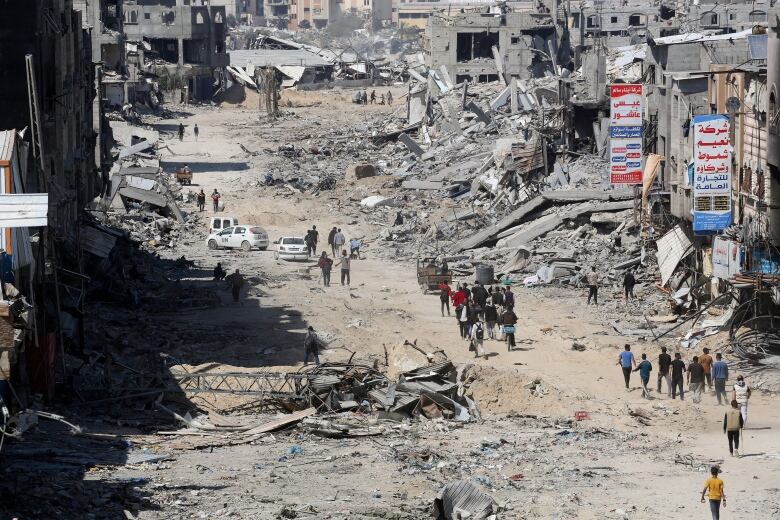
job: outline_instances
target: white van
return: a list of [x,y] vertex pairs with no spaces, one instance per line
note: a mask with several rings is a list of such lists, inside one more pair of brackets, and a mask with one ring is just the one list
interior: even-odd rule
[[237,226],[239,222],[237,218],[229,216],[221,216],[219,217],[212,217],[210,221],[209,234],[220,232],[224,229],[231,227]]

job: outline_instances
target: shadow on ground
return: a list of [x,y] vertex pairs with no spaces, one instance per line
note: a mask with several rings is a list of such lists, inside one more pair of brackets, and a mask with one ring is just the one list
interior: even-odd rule
[[165,463],[153,457],[159,454],[154,446],[135,446],[126,438],[182,427],[171,415],[155,406],[155,401],[163,394],[165,406],[184,414],[199,407],[178,390],[174,372],[182,370],[224,370],[250,372],[297,364],[303,360],[303,340],[307,323],[296,309],[262,305],[263,279],[249,278],[238,305],[234,303],[227,283],[213,281],[212,270],[150,256],[150,260],[168,279],[141,278],[143,293],[131,301],[117,302],[117,296],[105,288],[93,292],[89,300],[87,332],[92,351],[80,356],[69,356],[70,388],[63,389],[56,405],[56,411],[94,436],[74,435],[69,427],[60,422],[41,419],[37,428],[27,433],[22,441],[6,441],[0,456],[5,476],[0,482],[0,518],[103,519],[126,518],[124,510],[134,515],[140,511],[165,509],[152,500],[151,478],[117,478],[117,469],[128,464],[139,464],[144,473],[153,477],[155,465]]

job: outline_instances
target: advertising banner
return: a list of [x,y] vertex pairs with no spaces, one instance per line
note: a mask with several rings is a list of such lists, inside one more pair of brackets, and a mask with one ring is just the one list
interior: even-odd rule
[[731,158],[731,145],[729,139],[729,120],[727,115],[700,115],[693,118],[692,123],[694,144],[693,179],[693,231],[700,234],[717,233],[732,224],[731,201],[731,179],[732,175]]
[[610,126],[642,126],[643,118],[643,89],[641,84],[612,84],[610,87]]
[[643,139],[642,131],[643,117],[643,89],[641,84],[612,84],[610,88],[610,183],[615,184],[642,184],[642,161]]
[[641,184],[642,180],[642,129],[640,125],[636,127],[610,127],[610,183],[615,184]]

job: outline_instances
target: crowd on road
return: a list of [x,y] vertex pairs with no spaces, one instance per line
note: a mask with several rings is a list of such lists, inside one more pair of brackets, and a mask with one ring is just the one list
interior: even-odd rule
[[442,281],[439,286],[441,309],[442,317],[447,311],[447,316],[451,316],[450,301],[454,310],[459,333],[463,339],[469,341],[469,350],[474,352],[475,357],[483,357],[487,358],[489,354],[484,350],[484,339],[488,339],[500,341],[506,341],[508,351],[512,351],[516,347],[515,330],[518,318],[514,311],[514,294],[509,286],[485,288],[482,283],[478,283],[470,289],[468,283],[458,284],[453,291],[448,282]]
[[[662,396],[662,383],[666,383],[668,397],[675,400],[679,394],[680,400],[684,400],[686,383],[694,403],[701,403],[706,388],[715,396],[718,405],[731,405],[724,415],[723,430],[727,436],[730,455],[739,457],[740,434],[748,419],[748,402],[753,392],[742,375],[738,375],[735,382],[732,386],[730,400],[726,389],[729,378],[729,368],[721,353],[716,353],[714,360],[708,348],[704,348],[701,355],[695,355],[687,366],[680,352],[675,353],[673,359],[666,347],[662,347],[658,360],[657,393]],[[617,363],[621,368],[626,389],[630,391],[630,380],[632,372],[639,372],[643,397],[651,398],[649,386],[650,378],[653,367],[646,354],[641,354],[641,361],[637,363],[630,345],[626,344],[623,351],[618,355]]]

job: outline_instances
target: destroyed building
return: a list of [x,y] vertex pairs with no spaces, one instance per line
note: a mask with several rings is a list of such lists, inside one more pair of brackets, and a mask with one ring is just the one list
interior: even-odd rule
[[227,66],[229,62],[225,40],[227,32],[225,8],[221,6],[197,5],[171,0],[124,0],[123,13],[125,34],[128,42],[136,43],[142,56],[142,70],[158,76],[161,90],[185,89],[190,99],[210,99],[219,86],[219,70]]
[[82,14],[73,9],[72,1],[41,0],[7,3],[0,24],[0,73],[4,87],[0,102],[0,126],[3,130],[0,163],[3,182],[2,229],[5,250],[10,253],[12,269],[3,271],[3,300],[14,309],[10,315],[17,335],[3,346],[26,352],[26,374],[12,369],[13,376],[29,382],[32,391],[51,398],[57,378],[56,357],[65,347],[78,351],[84,347],[83,295],[85,266],[81,240],[83,210],[103,189],[94,122],[95,80],[90,33],[83,28]]
[[485,82],[515,78],[542,77],[554,64],[551,54],[555,54],[557,47],[556,26],[550,13],[533,8],[505,13],[495,12],[486,7],[452,14],[445,12],[428,19],[425,35],[425,60],[428,67],[437,70],[444,66],[456,84],[466,80],[474,82]]

